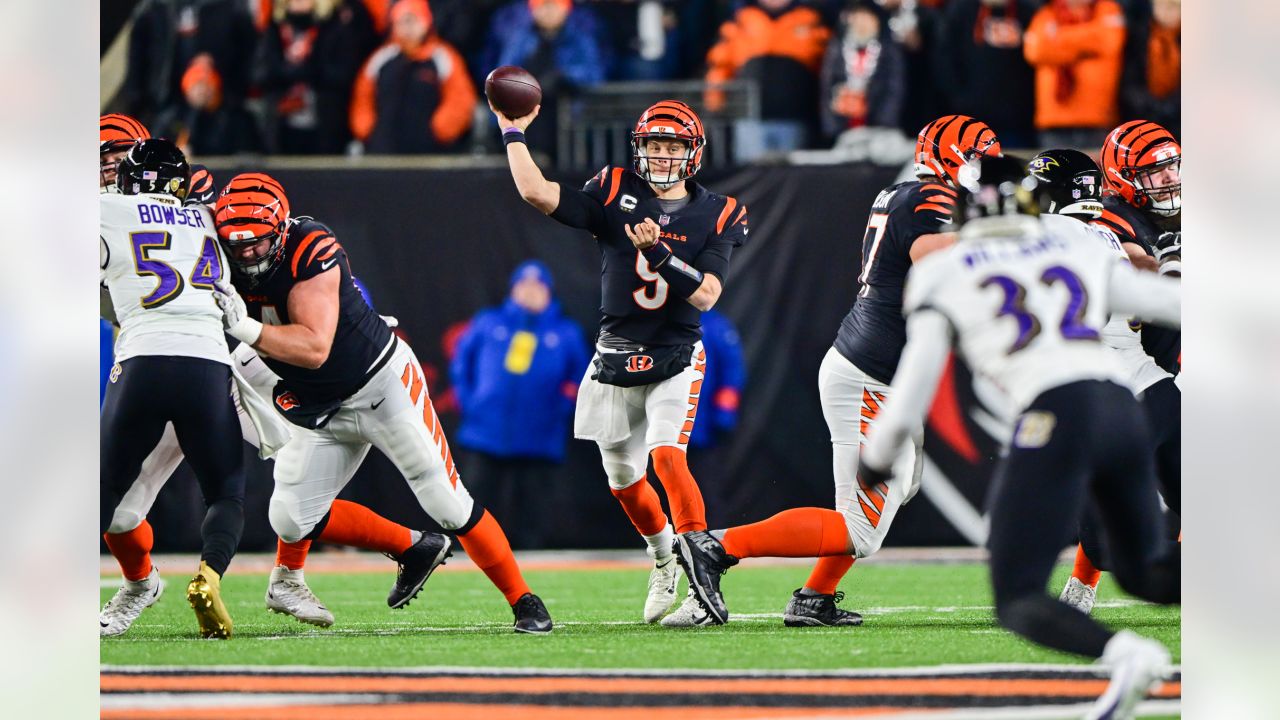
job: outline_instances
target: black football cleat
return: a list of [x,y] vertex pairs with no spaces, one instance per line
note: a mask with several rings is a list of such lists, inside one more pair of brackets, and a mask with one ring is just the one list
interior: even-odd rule
[[531,593],[526,593],[519,598],[512,608],[515,617],[514,628],[515,632],[533,634],[549,634],[553,628],[552,620],[543,602],[538,596]]
[[421,539],[398,557],[391,556],[398,564],[396,580],[387,598],[388,606],[396,609],[406,607],[419,593],[427,580],[436,568],[443,564],[452,553],[452,540],[447,536],[439,533],[423,532]]
[[858,613],[841,609],[836,605],[844,599],[844,592],[836,592],[835,594],[805,595],[797,588],[788,604],[784,613],[784,626],[791,627],[826,626],[857,626],[862,624],[863,617]]
[[729,614],[719,588],[720,578],[728,569],[738,563],[738,559],[728,554],[718,540],[707,531],[695,531],[677,535],[676,558],[684,570],[697,599],[715,624],[726,624]]

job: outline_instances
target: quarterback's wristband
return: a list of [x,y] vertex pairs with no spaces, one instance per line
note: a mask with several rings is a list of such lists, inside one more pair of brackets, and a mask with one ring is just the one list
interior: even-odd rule
[[505,146],[513,143],[523,143],[527,144],[524,132],[515,127],[504,129],[503,134],[503,140]]
[[696,292],[701,285],[704,278],[703,273],[674,255],[667,244],[660,242],[652,248],[642,251],[648,261],[650,269],[654,271],[667,282],[672,291],[681,297],[686,299]]

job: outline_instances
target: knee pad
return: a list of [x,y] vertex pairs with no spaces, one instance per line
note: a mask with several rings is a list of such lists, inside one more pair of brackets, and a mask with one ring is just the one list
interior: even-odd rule
[[271,528],[285,543],[294,543],[302,540],[307,537],[315,523],[303,524],[296,518],[288,501],[280,497],[278,493],[273,495],[270,501],[268,514]]
[[111,522],[106,532],[110,534],[122,534],[133,530],[139,526],[146,517],[138,512],[121,509],[116,509],[113,514]]
[[625,489],[636,483],[644,474],[644,467],[637,468],[627,452],[607,450],[603,446],[600,450],[602,458],[602,464],[607,476],[610,488],[615,491]]

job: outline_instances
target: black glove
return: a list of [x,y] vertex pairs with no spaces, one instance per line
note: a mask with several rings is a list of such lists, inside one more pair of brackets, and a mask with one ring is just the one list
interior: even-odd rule
[[893,478],[891,470],[878,470],[873,468],[867,464],[860,457],[857,472],[857,480],[862,489],[869,491],[877,485],[886,483]]

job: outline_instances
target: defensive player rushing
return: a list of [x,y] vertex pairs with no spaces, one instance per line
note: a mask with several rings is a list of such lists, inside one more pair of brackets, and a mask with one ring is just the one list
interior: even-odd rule
[[[861,458],[857,481],[864,492],[883,492],[894,475],[895,461],[926,413],[953,345],[979,378],[1003,389],[1014,431],[994,477],[991,497],[989,550],[997,618],[1004,627],[1051,648],[1097,658],[1110,665],[1112,681],[1089,716],[1093,718],[1129,717],[1133,707],[1160,678],[1170,658],[1163,645],[1127,631],[1114,633],[1044,592],[1059,551],[1070,539],[1087,498],[1092,497],[1103,513],[1117,579],[1127,591],[1152,602],[1171,603],[1180,601],[1180,555],[1177,544],[1163,541],[1147,425],[1116,353],[1102,344],[1100,330],[1112,312],[1175,324],[1180,321],[1178,282],[1131,269],[1086,232],[1063,232],[1038,219],[1037,183],[1015,159],[997,156],[982,161],[981,175],[959,197],[955,221],[960,228],[956,246],[921,261],[911,273],[902,306],[908,318],[908,340],[885,408]],[[718,577],[735,562],[724,533],[680,535],[680,558],[700,596],[712,608],[724,612]]]
[[452,550],[448,535],[412,531],[382,518],[361,506],[335,499],[374,445],[396,464],[426,512],[445,529],[454,532],[468,554],[505,596],[515,615],[515,630],[527,633],[550,633],[553,624],[542,602],[525,583],[503,531],[493,517],[472,499],[461,481],[425,384],[423,372],[411,349],[391,332],[386,322],[371,309],[353,283],[347,255],[330,230],[310,217],[291,217],[283,186],[266,174],[248,173],[235,176],[223,190],[216,204],[216,228],[230,260],[234,287],[218,286],[227,333],[255,349],[279,378],[272,395],[276,408],[296,426],[293,439],[278,453],[274,472],[275,486],[269,506],[270,523],[283,542],[292,544],[282,566],[300,567],[312,538],[380,551],[398,558],[403,572],[387,601],[395,608],[407,604]]
[[[1127,375],[1127,384],[1142,401],[1155,449],[1155,464],[1162,496],[1179,497],[1181,432],[1180,391],[1170,374],[1158,366],[1141,345],[1141,324],[1116,313],[1101,330],[1102,342],[1117,350]],[[1043,152],[1029,162],[1028,171],[1039,182],[1047,203],[1042,222],[1065,233],[1078,233],[1084,227],[1119,259],[1127,261],[1128,255],[1119,238],[1105,225],[1084,225],[1102,215],[1102,173],[1092,159],[1078,150],[1062,149]],[[1089,511],[1080,526],[1081,545],[1077,552],[1077,566],[1059,598],[1086,614],[1092,611],[1101,568],[1105,568],[1105,548],[1096,511]],[[1080,576],[1093,581],[1090,585],[1083,582]]]
[[[1181,233],[1180,144],[1167,130],[1154,122],[1135,120],[1121,124],[1108,135],[1100,154],[1105,191],[1102,216],[1093,222],[1118,236],[1135,266],[1179,278],[1181,274]],[[1145,401],[1149,416],[1165,419],[1157,427],[1157,462],[1163,499],[1176,516],[1181,513],[1180,398],[1173,381],[1152,387]],[[1104,564],[1105,549],[1098,540],[1097,519],[1088,517],[1082,527],[1082,544],[1078,549],[1072,574],[1062,596],[1079,609],[1089,613],[1101,575],[1100,568],[1090,558]],[[1159,327],[1141,328],[1141,344],[1161,368],[1176,376],[1180,371],[1181,348],[1180,331]],[[1179,418],[1179,426],[1171,427],[1168,418]]]
[[[675,603],[678,569],[672,558],[672,529],[645,474],[649,459],[669,498],[676,533],[706,529],[704,501],[686,462],[686,447],[696,416],[705,365],[699,314],[713,307],[723,291],[733,250],[747,240],[747,209],[734,198],[713,193],[690,179],[700,170],[706,139],[701,121],[686,103],[666,99],[649,107],[640,117],[632,135],[633,167],[605,167],[579,191],[546,180],[530,155],[523,132],[538,115],[538,108],[523,118],[508,118],[495,109],[516,186],[524,200],[559,222],[594,234],[602,257],[601,326],[594,359],[581,384],[575,418],[575,437],[596,441],[611,490],[646,543],[654,563],[642,618],[651,623],[661,619]],[[692,625],[698,605],[691,592],[683,607],[663,620],[663,625]]]
[[213,221],[206,207],[183,207],[191,171],[181,151],[166,140],[144,139],[134,144],[112,172],[121,194],[101,194],[101,274],[122,329],[102,411],[101,474],[101,523],[107,545],[120,564],[126,581],[100,613],[101,636],[120,635],[163,593],[163,582],[150,560],[151,527],[117,528],[114,517],[136,484],[143,463],[170,422],[198,479],[207,510],[201,529],[202,549],[199,569],[186,589],[203,637],[228,638],[233,624],[220,595],[220,582],[238,546],[243,527],[244,472],[240,443],[241,431],[231,394],[232,373],[218,306],[209,295],[224,273],[225,261],[213,234]]
[[923,426],[914,431],[912,445],[901,455],[895,481],[884,488],[884,493],[858,490],[855,477],[860,450],[890,392],[888,387],[896,372],[906,332],[901,310],[904,279],[915,261],[955,241],[949,224],[955,203],[955,188],[960,174],[975,160],[1002,152],[997,138],[989,125],[965,116],[948,115],[926,125],[918,135],[915,159],[916,181],[899,183],[883,190],[873,203],[862,242],[861,288],[821,365],[818,378],[820,397],[833,448],[834,507],[844,514],[853,554],[820,558],[803,587],[795,591],[783,614],[785,626],[860,625],[861,615],[836,606],[843,596],[835,590],[856,559],[878,551],[900,506],[906,503],[918,492],[923,464]]

